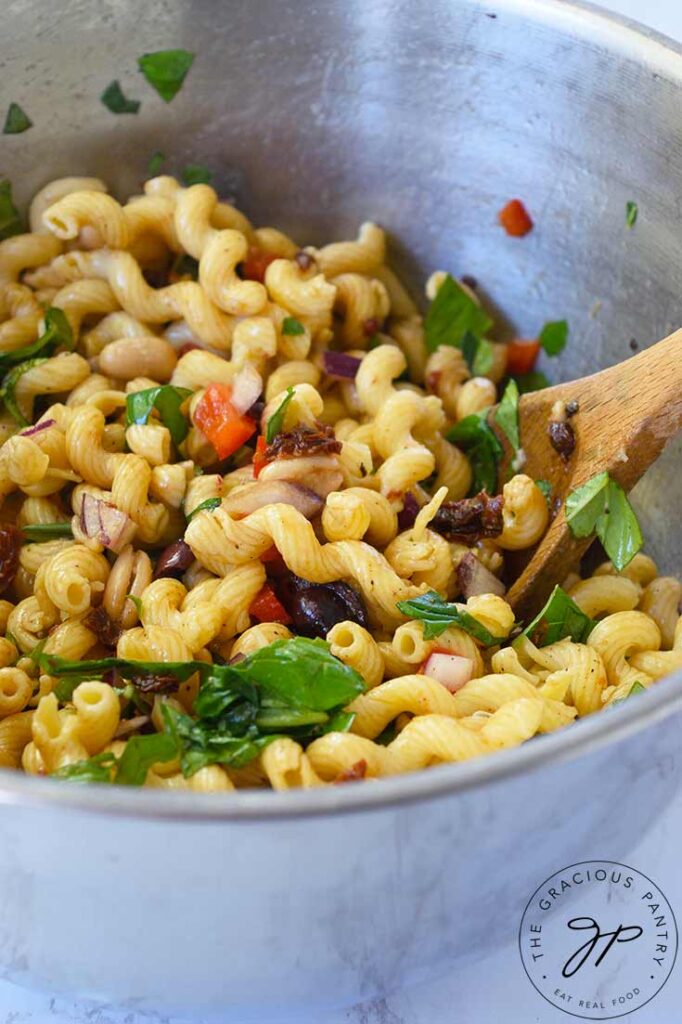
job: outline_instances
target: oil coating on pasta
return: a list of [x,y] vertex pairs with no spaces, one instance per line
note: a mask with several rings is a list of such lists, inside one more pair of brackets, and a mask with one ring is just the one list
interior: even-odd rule
[[[511,646],[515,616],[499,591],[465,596],[457,566],[471,553],[488,575],[502,576],[506,553],[533,546],[545,533],[551,512],[534,480],[518,473],[502,487],[500,528],[495,535],[453,539],[430,527],[442,503],[463,500],[473,487],[470,461],[445,435],[454,424],[493,405],[506,368],[506,345],[493,341],[488,375],[473,375],[460,349],[444,345],[428,353],[419,308],[387,262],[384,231],[368,221],[353,239],[307,248],[270,226],[258,228],[206,184],[184,188],[167,175],[146,182],[143,194],[121,204],[98,179],[72,177],[50,182],[37,194],[30,208],[30,232],[0,242],[0,357],[10,357],[42,336],[48,307],[64,313],[72,339],[21,369],[13,396],[22,427],[7,407],[0,415],[0,493],[5,531],[19,526],[24,535],[0,607],[0,766],[49,775],[99,756],[120,760],[132,738],[165,730],[164,705],[192,716],[199,685],[197,673],[175,685],[162,677],[135,688],[108,677],[79,680],[70,690],[41,668],[37,652],[73,661],[111,656],[154,663],[238,663],[298,634],[323,638],[332,656],[355,673],[366,689],[349,702],[346,726],[307,737],[278,736],[243,763],[217,762],[184,773],[177,758],[149,766],[144,783],[155,788],[221,792],[252,786],[286,789],[390,775],[485,755],[567,726],[682,667],[681,585],[639,554],[620,575],[607,563],[589,578],[567,581],[571,598],[596,624],[583,643],[567,637],[541,647],[525,636]],[[397,606],[430,591],[455,602],[496,640],[488,645],[455,623],[434,636]],[[130,423],[130,397],[165,385],[178,397],[174,425],[158,404]],[[470,666],[454,687],[428,670],[437,655]],[[216,395],[224,399],[222,420],[206,418]],[[438,271],[427,284],[432,299],[446,276]],[[286,435],[272,458],[266,453],[275,433]],[[329,353],[346,357],[342,373]]]

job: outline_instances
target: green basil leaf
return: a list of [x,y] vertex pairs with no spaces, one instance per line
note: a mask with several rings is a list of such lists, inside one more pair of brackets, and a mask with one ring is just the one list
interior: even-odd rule
[[294,396],[294,387],[288,387],[286,395],[277,409],[270,417],[267,422],[266,429],[266,440],[267,444],[271,444],[278,433],[282,431],[286,409]]
[[489,408],[466,417],[454,426],[446,435],[446,439],[464,450],[470,462],[473,474],[472,494],[484,490],[491,494],[496,492],[497,486],[498,466],[503,454],[502,446],[487,421]]
[[172,675],[180,682],[185,681],[197,671],[204,673],[214,667],[198,661],[172,662],[139,661],[114,657],[107,657],[100,659],[72,661],[34,649],[31,656],[46,674],[60,677],[77,674],[87,679],[100,677],[109,670],[117,669],[125,679],[143,675]]
[[209,184],[213,177],[212,172],[202,165],[189,165],[182,171],[182,181],[188,187],[198,184]]
[[148,163],[147,172],[149,177],[153,177],[157,176],[166,159],[166,154],[159,150],[156,150],[152,155]]
[[16,364],[22,363],[39,355],[46,357],[50,355],[60,346],[68,350],[73,350],[74,346],[73,334],[68,320],[62,309],[55,307],[49,307],[46,311],[44,319],[45,329],[36,341],[17,349],[0,354],[0,372]]
[[194,508],[186,517],[188,524],[200,511],[212,510],[220,506],[222,502],[222,497],[213,497],[211,498],[207,498]]
[[66,704],[71,702],[73,698],[73,693],[76,687],[88,677],[80,678],[76,676],[69,676],[59,680],[52,691],[55,695],[61,704]]
[[60,538],[72,538],[73,536],[71,521],[65,522],[57,522],[25,525],[21,529],[25,542],[40,543]]
[[19,134],[24,132],[32,126],[32,122],[23,109],[16,102],[11,102],[8,109],[3,129],[3,134]]
[[434,352],[440,345],[460,346],[466,333],[470,332],[477,337],[484,335],[492,326],[492,322],[483,309],[474,301],[454,278],[448,274],[441,285],[430,307],[425,320],[425,342],[428,352]]
[[113,752],[105,751],[85,760],[66,765],[52,773],[52,777],[80,783],[112,783],[112,771],[117,763],[117,759]]
[[597,522],[603,514],[606,506],[607,496],[610,477],[606,471],[594,476],[584,484],[569,493],[565,501],[565,513],[567,522],[574,537],[579,538],[587,537],[596,531]]
[[181,750],[181,767],[185,777],[189,777],[201,768],[210,764],[219,763],[235,767],[242,767],[255,759],[268,744],[277,738],[277,734],[260,736],[256,727],[252,725],[241,735],[235,735],[217,725],[200,722],[164,703],[161,708],[167,730],[176,741]]
[[632,229],[637,221],[638,213],[638,204],[634,201],[630,200],[626,202],[626,225],[628,229]]
[[519,395],[543,389],[551,385],[545,374],[540,371],[534,370],[524,374],[516,375],[514,378],[517,384]]
[[566,344],[568,335],[568,324],[566,320],[561,320],[546,323],[540,332],[539,339],[541,346],[547,355],[551,357],[559,354],[564,348]]
[[25,230],[20,216],[13,202],[12,195],[12,187],[10,181],[6,178],[0,178],[0,240],[2,240],[20,234]]
[[141,104],[140,101],[136,100],[127,99],[124,95],[118,80],[113,80],[105,89],[100,96],[100,100],[105,107],[114,114],[137,114]]
[[536,485],[543,495],[544,496],[548,506],[551,510],[552,490],[552,486],[550,482],[543,479],[535,480]]
[[284,318],[282,325],[282,334],[294,336],[305,334],[305,329],[299,320],[291,316],[288,316]]
[[619,573],[624,569],[643,545],[643,537],[637,517],[623,489],[610,478],[607,492],[605,509],[596,524],[596,532],[610,560]]
[[3,379],[1,392],[7,410],[21,427],[29,426],[29,422],[20,410],[16,397],[16,388],[22,376],[31,369],[46,362],[47,358],[38,358],[28,360],[14,367]]
[[126,400],[126,427],[135,424],[146,424],[153,410],[156,409],[163,423],[167,427],[176,446],[184,440],[188,433],[189,427],[187,418],[181,411],[182,404],[194,393],[188,389],[167,384],[129,394]]
[[524,630],[520,636],[530,638],[538,647],[548,646],[569,636],[575,643],[585,643],[597,622],[586,615],[561,587],[556,585],[543,609]]
[[194,711],[201,718],[218,718],[239,701],[244,701],[256,709],[259,704],[259,695],[254,683],[250,680],[242,678],[236,671],[236,665],[212,665],[208,675],[203,681],[194,703]]
[[185,49],[172,49],[147,53],[137,60],[139,68],[149,83],[166,103],[170,103],[182,86],[186,76],[192,65],[195,55]]
[[301,707],[315,711],[328,711],[343,707],[366,689],[363,679],[357,672],[337,659],[330,653],[328,644],[321,639],[295,638],[274,642],[254,652],[241,661],[229,666],[230,670],[255,685],[263,696],[275,699],[290,707]]
[[332,732],[349,732],[356,717],[356,712],[339,711],[332,715],[320,731],[323,735]]
[[494,358],[492,346],[490,342],[475,335],[470,331],[466,331],[459,346],[466,361],[471,374],[475,376],[485,376],[492,367]]
[[146,735],[135,735],[128,739],[123,752],[118,762],[114,778],[116,784],[140,786],[144,784],[148,771],[155,763],[172,761],[179,753],[179,745],[176,739],[170,734],[166,732]]
[[256,714],[255,722],[259,730],[264,733],[296,729],[303,726],[324,725],[329,722],[329,715],[323,711],[315,711],[305,708],[279,707],[263,708]]
[[502,643],[505,638],[495,636],[464,608],[446,601],[434,590],[415,598],[397,603],[398,610],[410,618],[423,622],[423,634],[425,639],[431,639],[443,633],[448,627],[453,625],[462,629],[485,646],[492,646]]
[[518,452],[521,446],[519,420],[519,395],[518,386],[512,378],[506,386],[503,396],[494,416],[495,421],[509,441],[514,452]]

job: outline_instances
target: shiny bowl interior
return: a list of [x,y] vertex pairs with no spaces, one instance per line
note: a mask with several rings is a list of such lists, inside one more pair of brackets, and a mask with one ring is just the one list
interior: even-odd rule
[[[25,0],[8,8],[0,49],[0,72],[35,124],[29,132],[2,140],[2,167],[22,202],[53,177],[80,173],[102,176],[121,197],[138,190],[154,150],[164,151],[169,172],[197,162],[212,168],[218,190],[233,197],[258,224],[276,224],[305,244],[353,236],[361,221],[374,218],[391,232],[392,260],[416,290],[435,267],[476,276],[498,317],[501,335],[533,336],[547,319],[568,318],[571,338],[562,356],[543,367],[553,380],[576,377],[614,363],[679,327],[679,219],[682,212],[682,60],[675,44],[595,9],[554,0],[437,0],[417,6],[404,0],[352,0],[303,10],[297,0],[260,0],[259,5],[172,0],[43,3]],[[477,786],[550,760],[568,758],[652,724],[680,705],[679,678],[666,681],[631,706],[482,762],[449,766],[367,787],[336,787],[313,793],[238,793],[227,798],[75,788],[5,772],[0,778],[0,802],[48,801],[105,812],[170,817],[249,818],[357,809]],[[673,444],[636,490],[635,501],[650,552],[669,573],[682,571],[680,444]],[[163,103],[135,70],[141,52],[182,45],[198,55],[184,87],[170,106]],[[524,240],[508,238],[497,225],[496,211],[515,195],[522,198],[533,214],[537,228]],[[117,77],[127,95],[143,100],[138,116],[113,116],[98,101],[103,88]],[[635,230],[625,229],[625,204],[632,199],[640,206]]]

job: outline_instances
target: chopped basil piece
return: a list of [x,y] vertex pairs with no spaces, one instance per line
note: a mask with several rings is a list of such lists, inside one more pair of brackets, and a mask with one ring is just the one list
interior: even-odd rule
[[124,95],[118,80],[113,80],[105,89],[100,96],[100,100],[104,106],[114,114],[137,114],[141,104],[140,101],[136,100],[127,99]]
[[112,779],[112,773],[117,763],[117,759],[113,752],[105,751],[87,759],[63,766],[53,773],[51,777],[82,783],[110,783]]
[[467,454],[473,473],[472,495],[484,490],[491,494],[495,493],[497,486],[498,466],[503,454],[502,446],[487,421],[489,408],[466,417],[454,426],[446,435],[446,439],[462,448]]
[[339,711],[330,718],[321,730],[321,734],[327,734],[333,732],[349,732],[356,717],[356,713],[353,712]]
[[460,347],[466,333],[470,332],[477,337],[484,335],[493,324],[483,309],[474,301],[454,278],[448,274],[439,288],[435,298],[431,304],[425,320],[425,343],[428,351],[433,352],[441,345]]
[[288,316],[284,318],[282,325],[282,335],[293,336],[305,334],[305,329],[299,320],[291,316]]
[[168,429],[175,444],[179,445],[187,436],[189,428],[187,417],[181,412],[182,405],[193,394],[191,390],[171,385],[163,385],[128,394],[126,401],[126,426],[147,423],[153,410],[156,409],[163,423]]
[[142,605],[142,601],[140,597],[131,593],[127,593],[125,596],[127,600],[130,600],[133,604],[141,620],[143,612]]
[[517,375],[513,378],[516,382],[520,395],[531,392],[543,389],[551,385],[545,374],[540,371],[534,370],[524,374]]
[[267,444],[271,444],[278,433],[282,431],[284,420],[285,412],[295,393],[293,387],[288,387],[286,395],[277,409],[270,417],[267,422],[265,435]]
[[260,734],[256,725],[252,722],[239,728],[230,723],[197,721],[164,702],[162,712],[166,728],[181,750],[181,766],[184,777],[189,777],[205,766],[217,763],[237,768],[244,766],[256,758],[266,746],[279,737],[276,733],[265,735]]
[[109,783],[140,786],[144,784],[149,769],[156,763],[169,761],[178,755],[179,747],[176,739],[168,733],[133,736],[127,740],[121,757],[117,758],[112,752],[103,752],[83,761],[68,765],[53,773],[54,777],[80,782]]
[[626,202],[626,225],[628,229],[632,229],[637,221],[638,213],[638,204],[634,201],[630,200]]
[[46,362],[46,358],[31,359],[16,366],[4,377],[0,391],[7,410],[23,428],[30,424],[21,411],[16,399],[16,388],[22,376],[30,370]]
[[19,214],[12,200],[12,187],[10,181],[6,178],[0,178],[0,241],[24,232],[24,228]]
[[552,486],[550,482],[544,479],[535,480],[536,485],[543,495],[549,507],[551,508],[552,490]]
[[561,587],[556,585],[543,609],[519,636],[529,638],[540,648],[569,637],[576,643],[585,643],[596,623],[586,615]]
[[9,105],[3,129],[3,134],[20,134],[26,131],[32,126],[32,122],[23,109],[17,103],[13,102]]
[[220,506],[222,502],[222,497],[212,497],[206,499],[197,505],[186,517],[188,523],[198,514],[202,511],[208,510],[212,510]]
[[184,80],[194,61],[194,54],[184,49],[172,49],[144,54],[138,61],[138,65],[144,76],[165,102],[170,103],[183,85]]
[[440,635],[449,627],[454,625],[468,633],[485,646],[492,646],[502,643],[505,637],[496,637],[463,607],[443,600],[437,592],[431,591],[418,597],[397,603],[398,609],[405,615],[422,622],[424,639],[431,639]]
[[73,536],[71,521],[65,522],[57,522],[33,524],[26,525],[21,528],[24,539],[28,542],[40,543],[60,538],[72,538]]
[[100,659],[73,661],[39,651],[35,647],[30,656],[38,664],[42,671],[50,675],[60,677],[72,675],[78,675],[88,679],[101,678],[104,673],[116,668],[123,677],[133,679],[137,676],[154,674],[159,675],[172,675],[180,682],[186,681],[194,672],[213,667],[199,661],[173,662],[140,661],[115,657],[107,657]]
[[37,356],[50,356],[60,345],[70,351],[74,348],[74,341],[72,331],[68,320],[63,310],[57,307],[49,307],[44,316],[45,329],[36,341],[17,349],[0,354],[0,371],[4,370],[13,365],[24,362]]
[[485,376],[493,365],[493,349],[490,342],[475,335],[468,330],[463,336],[460,347],[471,374],[475,376]]
[[188,187],[198,184],[208,184],[212,179],[213,175],[207,168],[201,165],[189,165],[182,171],[182,181]]
[[611,479],[606,471],[595,476],[569,494],[565,501],[565,513],[567,522],[574,537],[583,538],[596,532],[607,554],[617,571],[622,571],[643,545],[641,530],[635,513],[620,485]]
[[156,763],[169,761],[178,756],[179,750],[177,742],[173,736],[165,732],[146,735],[135,735],[128,739],[122,754],[118,761],[113,781],[118,784],[140,786],[144,784],[148,771]]
[[495,413],[494,420],[510,443],[514,452],[518,452],[521,446],[519,420],[519,395],[518,386],[512,378],[506,386],[502,399]]
[[541,346],[547,355],[551,357],[558,355],[564,348],[566,344],[568,335],[568,324],[566,320],[561,320],[546,323],[540,332],[539,339]]
[[149,161],[147,171],[149,177],[153,177],[157,176],[166,158],[165,154],[161,151],[157,149],[153,154]]

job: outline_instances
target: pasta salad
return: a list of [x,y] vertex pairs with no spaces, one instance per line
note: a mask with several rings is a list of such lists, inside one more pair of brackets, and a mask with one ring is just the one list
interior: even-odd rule
[[[363,223],[355,240],[305,247],[273,227],[257,227],[206,183],[183,186],[170,176],[156,176],[123,205],[95,178],[64,178],[49,183],[33,198],[25,231],[5,186],[0,195],[0,358],[3,406],[0,416],[0,591],[0,766],[71,780],[214,792],[254,786],[309,787],[391,775],[507,749],[618,703],[682,666],[681,585],[640,552],[641,534],[626,498],[604,473],[571,495],[565,506],[570,524],[601,537],[609,557],[589,575],[561,580],[533,623],[518,623],[505,597],[510,553],[536,546],[556,510],[549,486],[526,475],[518,421],[518,394],[544,383],[533,364],[541,344],[550,355],[566,342],[565,322],[548,323],[537,341],[499,342],[473,282],[436,271],[428,281],[426,318],[387,262],[384,230]],[[563,408],[548,429],[559,459],[573,454],[575,409]],[[509,479],[500,471],[503,435],[516,453]]]

